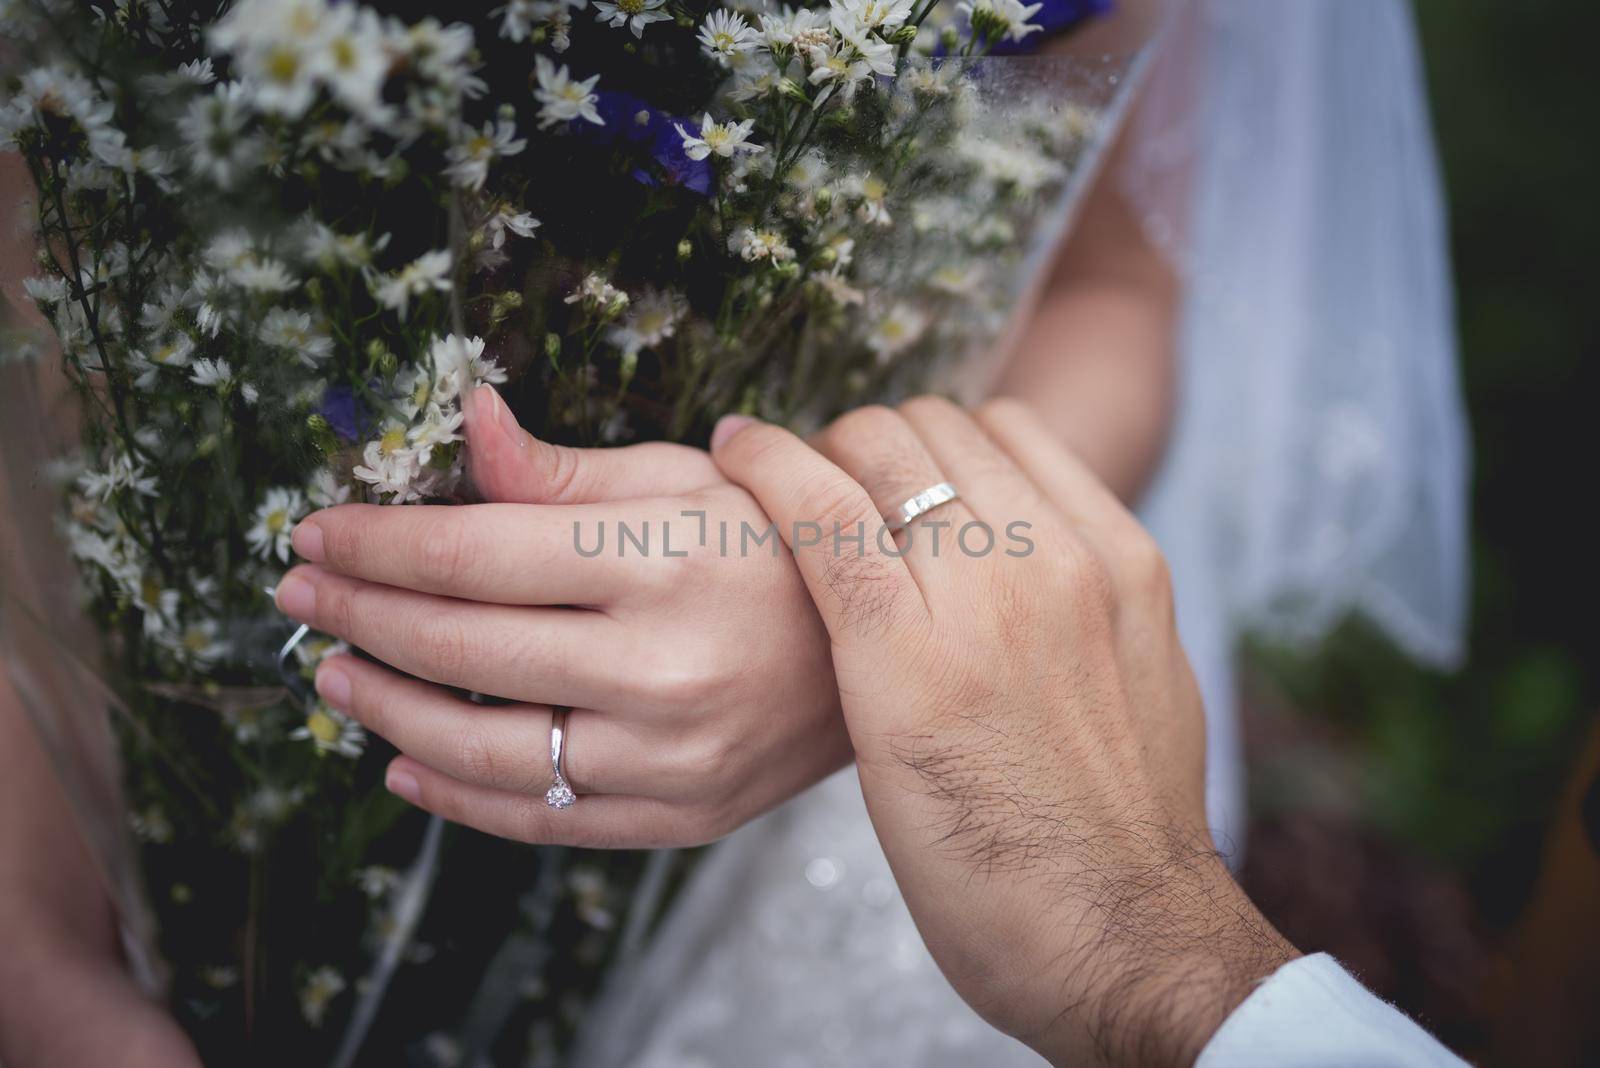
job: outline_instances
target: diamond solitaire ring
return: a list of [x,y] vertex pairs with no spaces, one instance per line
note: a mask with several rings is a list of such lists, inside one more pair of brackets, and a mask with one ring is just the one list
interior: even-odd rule
[[576,795],[562,773],[561,766],[569,709],[559,708],[553,711],[551,730],[550,746],[553,775],[553,783],[545,795],[546,804],[553,809],[560,810],[571,806],[577,799]]

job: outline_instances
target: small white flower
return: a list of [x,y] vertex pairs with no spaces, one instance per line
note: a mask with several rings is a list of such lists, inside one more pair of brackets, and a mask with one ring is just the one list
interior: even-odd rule
[[194,361],[190,376],[191,381],[200,386],[224,389],[233,382],[233,372],[229,363],[224,359],[201,358]]
[[760,14],[762,32],[769,49],[792,48],[797,51],[806,52],[813,48],[824,47],[831,38],[828,13],[818,10],[805,8],[795,11],[786,7],[781,14]]
[[351,759],[359,758],[366,745],[366,733],[359,723],[337,710],[318,702],[303,724],[289,733],[288,737],[293,740],[311,742],[319,754],[331,753]]
[[566,66],[557,66],[543,55],[535,57],[537,88],[533,94],[540,105],[540,127],[545,128],[561,123],[580,119],[600,125],[605,124],[595,107],[598,97],[594,90],[599,75],[580,81],[572,79]]
[[166,636],[163,644],[178,657],[198,668],[210,667],[229,654],[231,647],[227,642],[220,639],[220,624],[215,619],[203,618],[187,624],[180,632]]
[[308,313],[284,308],[272,308],[264,317],[258,329],[258,337],[264,344],[291,352],[308,367],[314,367],[333,353],[332,338],[314,328],[313,321]]
[[878,322],[868,337],[867,342],[880,363],[887,362],[920,339],[927,326],[927,318],[923,313],[903,305],[898,305]]
[[421,496],[415,485],[422,472],[416,453],[409,445],[406,427],[397,425],[388,427],[379,438],[368,442],[363,451],[363,463],[352,468],[353,477],[369,485],[380,495],[391,495],[392,503],[405,503]]
[[247,174],[260,166],[264,154],[261,140],[246,133],[249,122],[247,91],[238,83],[219,84],[210,95],[200,97],[191,102],[179,127],[185,142],[186,154],[191,171],[225,190],[233,188]]
[[400,875],[395,869],[385,866],[374,865],[358,869],[355,874],[357,883],[368,898],[375,900],[386,896],[400,885]]
[[673,294],[647,290],[637,301],[632,302],[623,321],[608,331],[607,340],[625,353],[635,353],[644,349],[653,348],[674,335],[678,323],[685,311],[682,299]]
[[382,126],[390,116],[390,109],[381,102],[380,93],[393,61],[379,17],[369,8],[353,4],[330,6],[325,25],[311,48],[307,61],[310,72],[326,83],[335,96],[352,111]]
[[369,266],[374,255],[386,248],[391,237],[386,232],[375,239],[362,232],[342,235],[320,222],[313,222],[304,240],[303,255],[326,270],[338,266],[361,268]]
[[67,300],[67,284],[65,279],[56,275],[31,276],[23,280],[24,293],[42,310],[48,312],[55,305]]
[[905,24],[913,9],[912,0],[830,0],[830,20],[841,35],[853,39],[870,31],[889,33]]
[[436,339],[430,344],[428,361],[434,373],[429,396],[434,402],[447,403],[481,384],[504,384],[507,380],[507,373],[491,359],[484,359],[485,341],[480,337],[466,337],[452,334]]
[[760,36],[745,20],[741,14],[725,9],[718,9],[710,14],[701,26],[697,37],[705,54],[725,66],[729,66],[729,60],[754,48]]
[[[328,508],[348,501],[352,490],[348,484],[341,482],[333,470],[327,466],[317,470],[308,482],[306,489],[306,495],[311,506],[316,509]],[[296,651],[305,646],[303,641]]]
[[306,510],[306,498],[298,488],[276,487],[268,490],[254,514],[254,524],[246,533],[246,539],[252,551],[264,559],[270,559],[275,554],[283,564],[289,561],[291,549],[291,538],[294,527]]
[[596,273],[589,273],[582,281],[579,287],[564,298],[564,303],[569,304],[582,303],[592,311],[608,310],[619,311],[629,303],[629,294],[613,286],[602,276]]
[[397,274],[378,276],[368,282],[374,296],[382,306],[397,313],[403,322],[407,317],[410,301],[434,291],[445,292],[452,289],[453,283],[449,276],[453,266],[449,250],[435,250],[424,254],[401,269]]
[[703,160],[714,154],[725,158],[734,156],[737,152],[753,153],[762,151],[764,147],[749,142],[748,138],[754,126],[754,119],[737,122],[717,123],[706,113],[702,118],[698,136],[688,133],[680,123],[674,125],[682,140],[685,153],[691,160]]
[[485,224],[485,230],[489,236],[491,248],[498,250],[504,246],[508,233],[521,237],[532,237],[542,222],[527,212],[514,212],[507,206],[502,206],[489,217]]
[[595,6],[597,18],[613,27],[627,26],[636,38],[642,38],[643,27],[654,22],[671,20],[672,15],[662,10],[665,0],[596,0]]
[[1020,42],[1033,33],[1042,31],[1042,26],[1027,22],[1043,7],[1042,2],[1025,6],[1020,0],[963,0],[955,6],[958,11],[966,15],[974,31],[989,39],[1002,38]]
[[444,171],[457,186],[473,190],[480,190],[487,179],[489,167],[494,160],[519,154],[525,147],[527,140],[515,138],[515,124],[508,120],[485,123],[480,131],[474,132],[449,148],[446,156],[450,162]]
[[729,240],[730,250],[738,253],[740,257],[748,262],[768,260],[775,264],[792,261],[796,255],[794,250],[777,231],[768,229],[743,228],[735,232]]
[[812,85],[827,85],[826,89],[816,100],[814,106],[819,107],[837,91],[845,101],[851,100],[861,84],[871,79],[874,73],[872,66],[851,42],[834,40],[825,45],[812,47],[807,54],[812,67],[808,80]]
[[300,1005],[304,1018],[314,1027],[320,1027],[324,1020],[330,1003],[344,991],[347,985],[345,980],[332,966],[323,966],[311,973],[299,994]]

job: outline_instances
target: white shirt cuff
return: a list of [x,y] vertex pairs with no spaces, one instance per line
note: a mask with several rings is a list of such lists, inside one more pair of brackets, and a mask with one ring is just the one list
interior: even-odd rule
[[1434,1066],[1463,1068],[1464,1062],[1406,1016],[1368,991],[1328,954],[1314,954],[1288,962],[1267,979],[1226,1019],[1199,1056],[1195,1068],[1230,1068],[1256,1066],[1279,1068],[1389,1068],[1393,1066]]

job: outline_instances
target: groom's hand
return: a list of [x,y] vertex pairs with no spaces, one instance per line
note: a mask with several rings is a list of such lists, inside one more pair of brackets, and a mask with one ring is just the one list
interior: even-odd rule
[[[345,639],[395,669],[345,655],[322,663],[315,682],[322,697],[401,749],[387,780],[397,795],[452,820],[523,841],[606,847],[691,846],[718,838],[846,764],[850,757],[822,625],[791,559],[774,539],[758,552],[738,553],[741,524],[762,532],[770,522],[747,493],[726,481],[704,451],[663,443],[602,450],[568,449],[538,441],[521,429],[493,388],[476,391],[467,410],[469,471],[489,503],[453,507],[345,505],[302,520],[293,537],[296,550],[313,565],[297,567],[278,585],[278,605],[290,615]],[[552,706],[571,707],[564,770],[580,800],[562,812],[546,807]],[[510,706],[475,706],[436,683],[509,699]],[[718,533],[724,521],[733,532],[726,555]],[[621,523],[641,542],[621,543]]]
[[[899,408],[851,412],[813,441],[820,453],[780,428],[731,416],[716,428],[712,456],[731,479],[749,489],[795,546],[800,569],[829,631],[842,702],[870,814],[921,933],[954,986],[983,1016],[1058,1063],[1188,1064],[1250,987],[1294,954],[1229,878],[1204,824],[1202,704],[1174,626],[1170,585],[1155,543],[1111,494],[1019,403],[998,401],[970,415],[943,400],[922,397]],[[883,520],[919,491],[948,480],[961,496],[930,511],[896,542],[878,539]],[[810,536],[818,528],[844,534],[839,540]]]

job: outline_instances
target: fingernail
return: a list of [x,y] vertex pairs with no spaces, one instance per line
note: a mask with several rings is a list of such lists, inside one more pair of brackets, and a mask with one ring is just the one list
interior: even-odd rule
[[280,611],[291,617],[305,622],[311,620],[315,610],[316,594],[314,585],[299,574],[291,573],[278,585],[276,593],[276,604]]
[[315,687],[318,693],[326,702],[341,709],[347,707],[350,702],[352,687],[349,676],[338,668],[325,663],[318,669],[315,679]]
[[392,793],[410,803],[416,805],[420,803],[420,789],[417,780],[407,772],[394,768],[390,768],[386,776],[386,788]]
[[309,561],[319,563],[324,560],[324,534],[314,520],[306,519],[296,525],[291,536],[291,541],[296,554]]
[[758,421],[752,417],[740,414],[729,414],[722,417],[715,426],[711,439],[710,447],[714,453],[742,430]]
[[526,448],[531,438],[522,428],[504,400],[492,386],[486,384],[479,386],[474,395],[474,405],[482,403],[484,414],[490,416],[508,438],[522,448]]

